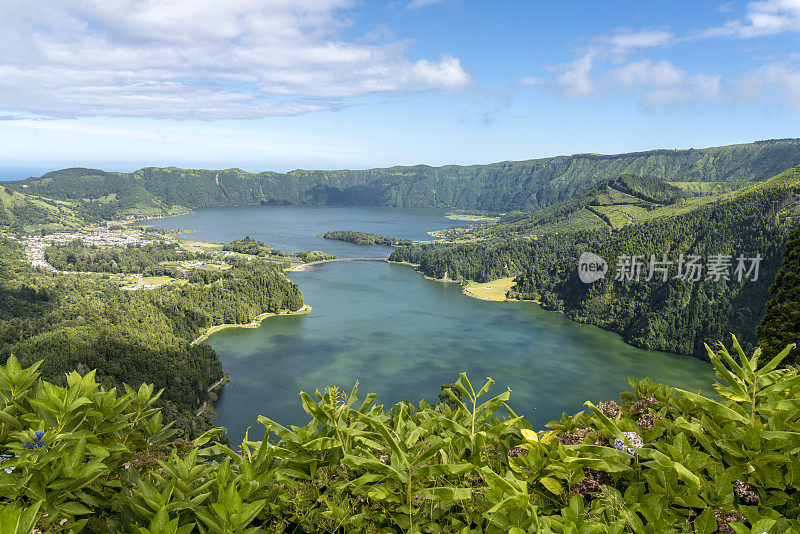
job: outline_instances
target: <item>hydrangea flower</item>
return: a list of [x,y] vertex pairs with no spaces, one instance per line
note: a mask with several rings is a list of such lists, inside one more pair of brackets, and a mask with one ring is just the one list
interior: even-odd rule
[[635,455],[635,449],[642,448],[644,444],[642,439],[637,433],[633,432],[624,432],[623,434],[627,439],[631,446],[626,445],[625,441],[617,437],[614,442],[614,447],[618,450],[624,451],[630,453],[628,454]]
[[519,446],[507,451],[507,456],[511,457],[515,457],[524,456],[528,454],[527,450]]
[[42,439],[45,433],[45,432],[40,430],[35,432],[35,436],[34,441],[26,442],[23,446],[24,449],[35,449],[46,446]]
[[[13,458],[13,455],[7,454],[2,454],[4,455],[0,455],[0,464],[1,464],[10,459]],[[15,467],[8,467],[10,468],[5,468],[6,473],[10,473],[14,471]]]
[[759,495],[756,490],[755,487],[741,480],[735,480],[732,484],[735,496],[739,498],[742,503],[749,504],[757,504],[759,500]]
[[644,413],[648,413],[650,408],[658,409],[660,405],[659,401],[652,396],[649,396],[638,399],[631,407],[630,410],[631,414],[635,415],[639,415]]
[[610,418],[616,417],[621,411],[621,407],[613,401],[607,401],[598,405],[598,409],[605,415]]
[[726,534],[734,534],[734,530],[730,527],[730,523],[738,522],[743,524],[746,520],[745,516],[735,510],[715,509],[714,512],[718,527],[719,532]]
[[583,467],[584,478],[579,482],[571,486],[571,490],[585,499],[591,499],[599,492],[601,485],[608,483],[608,476],[603,472],[589,468]]
[[581,427],[582,428],[577,428],[570,432],[563,433],[558,435],[557,438],[562,444],[568,445],[581,444],[590,432],[590,429]]
[[642,428],[647,429],[651,428],[653,425],[655,420],[663,419],[662,415],[657,413],[656,414],[644,413],[638,418],[637,422]]

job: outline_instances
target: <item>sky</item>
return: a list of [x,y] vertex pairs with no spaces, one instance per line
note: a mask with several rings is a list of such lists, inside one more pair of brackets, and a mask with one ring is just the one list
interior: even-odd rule
[[1,0],[0,15],[0,174],[76,166],[129,171],[148,165],[285,171],[298,168],[361,168],[416,164],[471,164],[579,153],[617,153],[662,148],[700,148],[775,138],[800,137],[800,0],[596,2],[424,0],[225,0]]

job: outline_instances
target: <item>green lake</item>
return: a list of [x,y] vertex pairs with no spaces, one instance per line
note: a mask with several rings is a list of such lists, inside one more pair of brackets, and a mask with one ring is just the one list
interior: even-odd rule
[[[428,280],[408,266],[371,262],[343,262],[315,266],[306,271],[290,273],[313,309],[308,315],[269,318],[258,329],[227,329],[207,340],[219,353],[224,369],[231,373],[231,383],[224,389],[217,405],[220,425],[226,427],[234,444],[251,425],[251,438],[264,435],[255,419],[261,413],[283,424],[305,425],[309,420],[301,408],[298,393],[336,385],[349,390],[358,379],[362,398],[367,392],[379,393],[378,401],[388,405],[406,399],[435,402],[442,383],[453,382],[463,370],[480,386],[488,375],[496,381],[495,394],[511,387],[511,407],[540,428],[566,411],[580,410],[584,401],[618,400],[619,392],[628,388],[627,377],[644,377],[683,388],[710,391],[714,376],[710,364],[693,358],[641,350],[625,344],[618,335],[572,321],[532,303],[479,301],[462,295],[456,284]],[[424,232],[467,223],[445,219],[445,210],[371,207],[284,206],[206,209],[187,216],[148,222],[159,227],[194,230],[193,240],[229,241],[247,234],[285,251],[321,250],[344,257],[381,257],[389,254],[388,247],[365,247],[318,238],[326,230],[358,230],[416,239],[427,238]]]

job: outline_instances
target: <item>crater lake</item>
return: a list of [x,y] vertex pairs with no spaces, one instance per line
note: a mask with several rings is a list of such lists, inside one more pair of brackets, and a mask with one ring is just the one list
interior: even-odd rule
[[[645,378],[688,389],[710,391],[715,376],[709,363],[690,357],[638,349],[624,343],[618,335],[593,326],[580,324],[528,302],[488,302],[462,295],[458,284],[428,280],[409,266],[374,262],[342,262],[314,266],[288,275],[298,284],[312,312],[305,315],[272,317],[254,329],[226,329],[206,340],[217,352],[232,381],[223,390],[217,404],[218,424],[227,428],[232,443],[240,441],[249,426],[251,440],[264,435],[256,417],[262,414],[284,425],[305,425],[308,421],[297,394],[335,385],[349,391],[358,380],[360,397],[376,391],[379,403],[389,405],[402,400],[436,402],[442,384],[456,381],[460,372],[467,372],[473,384],[482,385],[489,376],[495,380],[494,394],[512,388],[510,406],[538,428],[568,412],[580,410],[584,401],[617,400],[620,391],[628,389],[628,377]],[[362,246],[318,237],[327,230],[355,230],[412,239],[432,239],[426,232],[471,223],[445,219],[446,210],[373,207],[307,206],[207,208],[186,216],[140,222],[160,228],[192,231],[189,239],[224,243],[247,235],[286,252],[320,250],[342,257],[387,257],[392,248],[381,246]]]

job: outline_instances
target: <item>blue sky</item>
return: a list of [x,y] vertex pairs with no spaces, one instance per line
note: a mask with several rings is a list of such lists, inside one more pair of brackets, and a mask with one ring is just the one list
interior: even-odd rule
[[640,2],[551,2],[427,0],[372,2],[349,0],[45,0],[35,3],[10,0],[0,10],[0,167],[56,168],[77,165],[125,171],[148,165],[283,171],[296,168],[357,168],[403,164],[471,164],[584,152],[613,153],[660,148],[702,147],[800,135],[800,0],[737,2],[656,1]]

